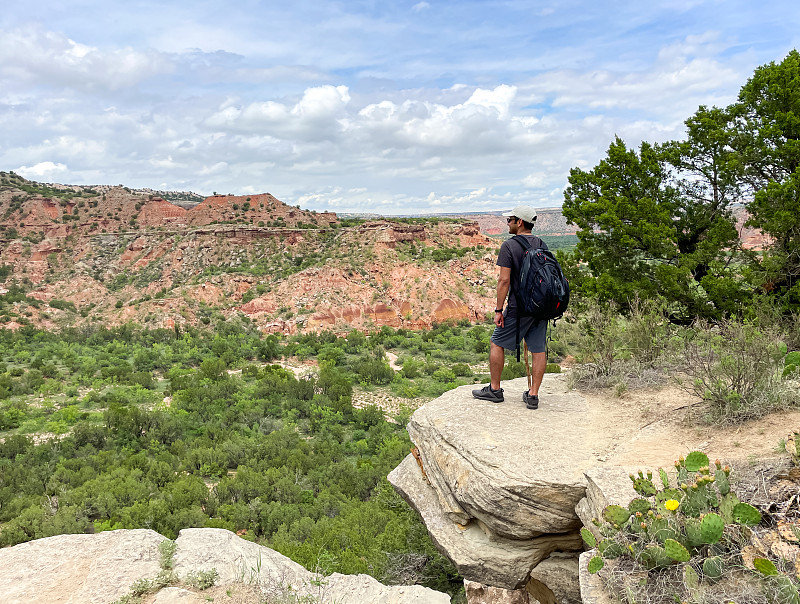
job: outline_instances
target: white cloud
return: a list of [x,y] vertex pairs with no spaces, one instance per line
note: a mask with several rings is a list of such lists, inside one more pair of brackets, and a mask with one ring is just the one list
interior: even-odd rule
[[106,51],[76,42],[59,33],[47,32],[37,29],[17,29],[5,33],[0,39],[0,81],[13,82],[29,82],[40,85],[115,90],[132,86],[147,78],[170,71],[173,67],[164,55],[151,51],[141,51],[130,48],[120,48]]
[[421,12],[425,10],[430,8],[430,4],[427,2],[423,0],[423,1],[417,3],[412,6],[411,10],[414,12]]
[[345,118],[347,105],[351,101],[347,86],[326,86],[307,88],[300,99],[293,105],[272,101],[255,102],[243,107],[230,104],[228,99],[219,109],[205,120],[205,126],[213,130],[240,132],[256,132],[270,135],[278,139],[300,139],[306,141],[316,141],[325,140],[344,127],[341,121]]
[[28,179],[40,180],[43,179],[56,179],[67,172],[67,166],[64,164],[45,161],[36,164],[32,166],[21,166],[16,169],[15,172]]

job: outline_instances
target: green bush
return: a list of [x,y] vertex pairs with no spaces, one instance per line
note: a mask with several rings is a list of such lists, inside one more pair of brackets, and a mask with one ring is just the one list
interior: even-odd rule
[[768,411],[800,404],[800,398],[794,389],[787,390],[782,381],[782,376],[785,346],[780,340],[780,335],[774,327],[761,327],[752,322],[726,319],[713,326],[704,321],[695,322],[692,330],[687,332],[684,350],[684,372],[693,380],[685,387],[709,403],[709,420],[739,421],[761,415]]

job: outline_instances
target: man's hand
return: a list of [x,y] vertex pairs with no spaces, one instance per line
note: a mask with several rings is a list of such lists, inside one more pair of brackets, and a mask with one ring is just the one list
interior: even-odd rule
[[502,313],[503,312],[495,312],[494,319],[494,323],[497,327],[502,328],[504,327],[504,317]]

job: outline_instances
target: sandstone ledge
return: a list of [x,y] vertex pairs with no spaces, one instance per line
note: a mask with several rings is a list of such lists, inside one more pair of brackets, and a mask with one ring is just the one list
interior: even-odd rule
[[[103,604],[117,600],[128,594],[131,586],[136,580],[153,578],[161,571],[158,544],[166,538],[152,530],[139,529],[110,531],[91,535],[61,535],[29,542],[0,550],[0,598],[4,604],[72,603]],[[178,536],[173,570],[180,579],[193,572],[216,569],[219,574],[218,585],[246,584],[257,587],[265,598],[281,598],[291,594],[300,601],[311,600],[320,602],[394,604],[447,604],[450,600],[448,595],[419,586],[385,586],[367,575],[333,575],[325,577],[310,572],[281,554],[243,539],[224,529],[184,529]],[[162,600],[171,602],[183,596],[192,597],[186,590],[167,589]]]
[[528,388],[526,378],[503,382],[506,401],[498,404],[473,399],[470,386],[453,389],[414,412],[407,429],[419,451],[421,465],[410,455],[387,477],[399,493],[420,513],[432,538],[442,553],[451,559],[465,579],[505,589],[519,589],[529,581],[532,569],[554,552],[577,552],[583,548],[578,531],[582,524],[574,508],[586,493],[587,481],[583,472],[598,462],[590,444],[586,401],[577,393],[567,392],[564,375],[548,374],[540,392],[542,403],[537,411],[526,410],[521,393]]
[[488,535],[478,521],[468,521],[465,525],[453,523],[444,512],[433,489],[425,480],[413,456],[409,455],[388,477],[389,481],[407,502],[419,512],[428,531],[437,548],[454,563],[461,575],[471,581],[509,589],[518,589],[526,583],[531,570],[554,551],[579,551],[583,545],[580,536],[576,531],[558,535],[545,535],[525,540],[516,540]]
[[583,472],[596,462],[589,445],[586,402],[579,394],[566,391],[565,380],[561,375],[549,374],[541,392],[542,405],[535,411],[527,410],[520,398],[527,385],[525,377],[504,382],[505,402],[499,404],[476,400],[471,395],[472,386],[464,386],[450,391],[416,411],[407,427],[413,442],[418,447],[427,476],[443,508],[454,522],[465,525],[471,520],[479,520],[494,535],[511,539],[530,539],[543,534],[571,532],[581,527],[574,507],[585,494],[586,482]]

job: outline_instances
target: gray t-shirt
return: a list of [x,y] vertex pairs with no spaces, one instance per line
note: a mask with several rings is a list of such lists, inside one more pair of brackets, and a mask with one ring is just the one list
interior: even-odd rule
[[[497,266],[511,268],[511,286],[508,297],[506,317],[516,317],[516,311],[517,305],[513,290],[519,280],[519,268],[521,265],[524,253],[523,246],[509,238],[501,246],[497,261]],[[533,249],[541,248],[547,250],[547,245],[537,235],[522,235],[527,238]]]

